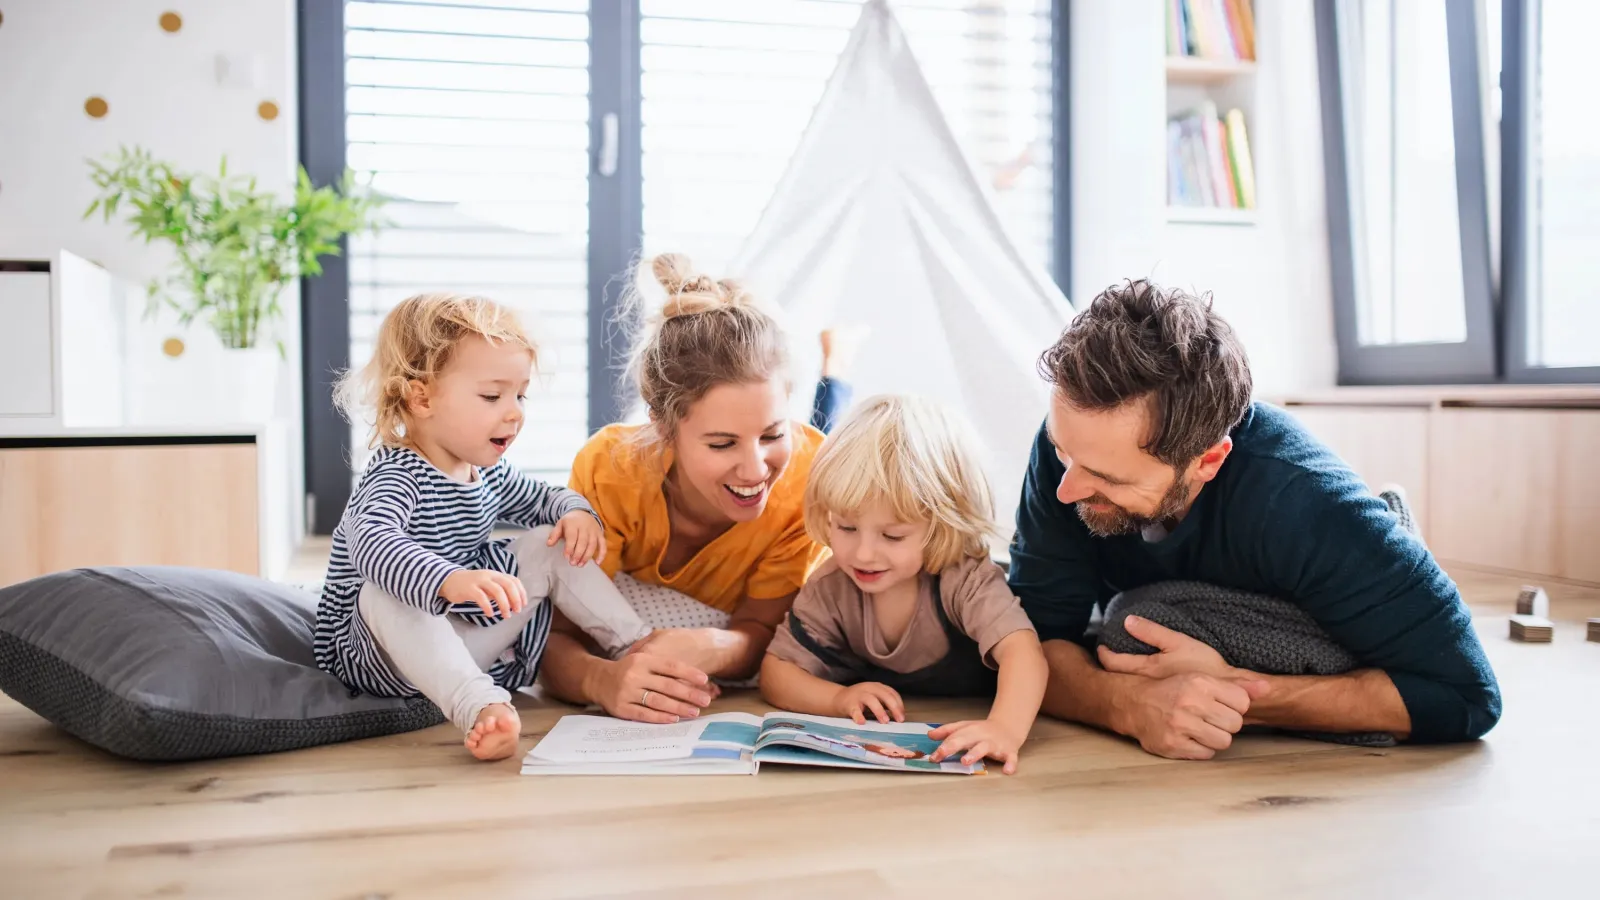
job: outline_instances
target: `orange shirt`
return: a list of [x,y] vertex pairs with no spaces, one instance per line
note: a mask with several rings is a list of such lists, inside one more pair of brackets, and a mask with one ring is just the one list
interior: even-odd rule
[[744,598],[775,599],[797,592],[827,551],[808,537],[803,524],[803,493],[814,456],[825,435],[798,421],[791,430],[793,451],[785,472],[772,487],[765,509],[757,519],[737,523],[709,543],[669,577],[660,572],[660,562],[669,542],[670,524],[662,483],[667,466],[635,452],[626,442],[642,425],[612,424],[601,429],[587,442],[574,461],[569,486],[587,499],[604,524],[608,549],[602,567],[610,577],[623,571],[642,582],[670,587],[723,611],[732,612]]

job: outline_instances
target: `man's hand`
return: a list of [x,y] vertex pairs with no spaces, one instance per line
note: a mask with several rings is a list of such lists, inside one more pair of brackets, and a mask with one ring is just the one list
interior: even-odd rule
[[1124,619],[1124,626],[1129,635],[1158,649],[1155,654],[1116,653],[1102,645],[1097,648],[1100,663],[1106,671],[1161,679],[1188,673],[1204,674],[1224,679],[1233,679],[1249,674],[1229,666],[1216,650],[1203,642],[1141,617],[1129,615]]
[[1135,738],[1146,751],[1163,757],[1179,759],[1208,759],[1230,746],[1233,737],[1242,727],[1251,702],[1265,694],[1268,684],[1258,680],[1233,681],[1199,673],[1186,673],[1137,682],[1122,708],[1118,730]]
[[606,545],[603,529],[593,515],[583,510],[574,510],[561,517],[552,529],[546,545],[554,547],[558,541],[566,539],[565,555],[570,565],[581,566],[591,560],[602,562],[606,554]]

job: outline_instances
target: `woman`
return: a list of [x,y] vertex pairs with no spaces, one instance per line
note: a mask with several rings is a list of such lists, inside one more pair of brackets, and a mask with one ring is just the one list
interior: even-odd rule
[[661,309],[649,317],[631,356],[630,369],[650,417],[645,425],[609,425],[592,436],[574,462],[570,486],[588,499],[606,525],[607,550],[601,564],[627,594],[641,595],[629,585],[661,586],[693,600],[653,588],[634,606],[657,630],[617,661],[594,654],[579,630],[558,619],[542,661],[542,681],[554,696],[573,702],[598,704],[613,716],[662,724],[698,714],[719,691],[713,678],[738,681],[755,675],[767,645],[823,550],[806,535],[801,501],[810,464],[828,426],[847,401],[847,389],[833,377],[840,349],[824,334],[824,370],[811,425],[790,421],[786,340],[779,325],[738,285],[697,274],[682,255],[655,257],[650,267],[668,296]]

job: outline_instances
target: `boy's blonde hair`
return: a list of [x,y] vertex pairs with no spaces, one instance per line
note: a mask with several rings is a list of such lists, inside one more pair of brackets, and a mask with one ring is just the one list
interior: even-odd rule
[[335,402],[349,420],[359,410],[370,410],[374,425],[368,448],[403,445],[409,420],[408,403],[410,381],[432,382],[448,364],[460,341],[475,334],[493,343],[502,341],[528,351],[531,367],[537,367],[537,349],[512,310],[484,297],[449,293],[427,293],[411,296],[390,310],[382,322],[370,360],[360,370],[344,372],[335,388]]
[[873,501],[886,503],[897,519],[905,522],[928,521],[931,526],[924,552],[924,570],[937,573],[965,558],[989,558],[989,540],[997,535],[992,492],[983,471],[981,453],[969,427],[943,406],[914,395],[878,395],[861,401],[825,440],[812,465],[805,492],[805,525],[810,538],[826,545],[830,514],[854,514]]
[[788,361],[786,340],[779,324],[737,280],[712,278],[696,270],[687,256],[668,252],[648,261],[650,273],[666,295],[664,302],[649,301],[641,289],[643,264],[631,274],[630,288],[624,300],[624,310],[637,324],[628,363],[628,373],[650,415],[650,424],[635,434],[635,449],[656,448],[675,439],[679,425],[692,405],[717,385],[757,383],[775,377],[785,377]]

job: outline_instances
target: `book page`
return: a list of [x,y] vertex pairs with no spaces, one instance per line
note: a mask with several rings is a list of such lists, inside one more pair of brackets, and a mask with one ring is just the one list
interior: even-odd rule
[[756,744],[758,759],[765,758],[759,751],[775,745],[797,746],[876,767],[959,773],[983,772],[986,766],[981,762],[968,766],[956,759],[934,764],[929,758],[941,743],[926,736],[937,724],[915,722],[857,724],[847,719],[772,712],[763,718],[761,735]]
[[743,713],[725,713],[668,724],[648,724],[601,716],[571,715],[562,717],[529,754],[532,759],[569,763],[604,762],[637,762],[684,759],[694,755],[697,747],[716,746],[747,749],[752,745],[760,724],[759,718]]

